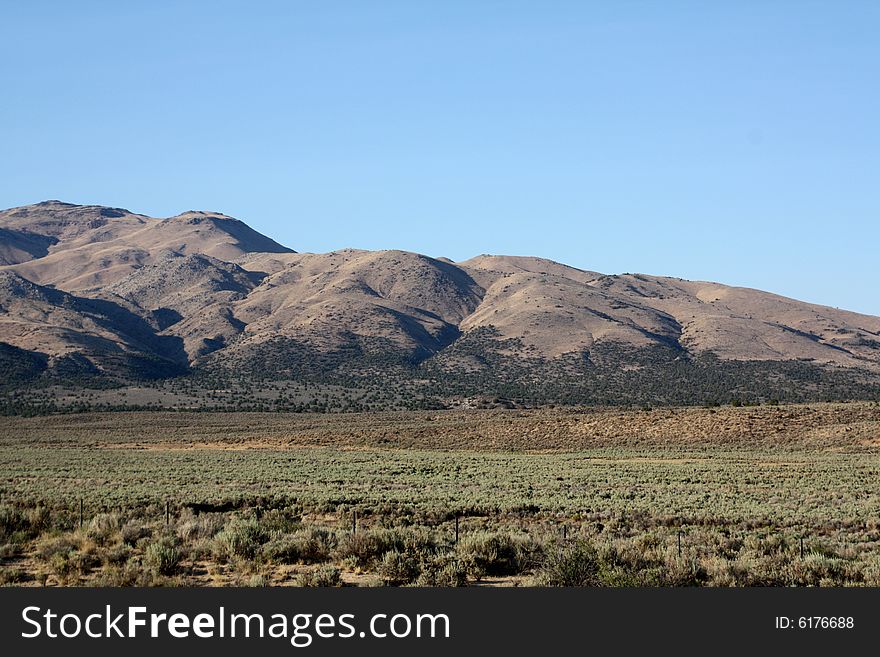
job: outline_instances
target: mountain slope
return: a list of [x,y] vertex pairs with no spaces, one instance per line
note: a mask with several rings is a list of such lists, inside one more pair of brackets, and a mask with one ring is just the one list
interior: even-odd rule
[[283,268],[268,276],[236,308],[236,316],[246,323],[243,339],[235,348],[239,350],[277,336],[294,339],[319,350],[333,351],[352,346],[373,350],[378,346],[404,359],[423,358],[443,348],[458,336],[458,326],[478,305],[484,291],[464,270],[442,261],[416,254],[398,251],[373,252],[347,250],[326,254],[302,254],[290,258]]
[[57,240],[50,236],[39,235],[19,230],[0,228],[0,265],[6,265],[17,264],[45,256],[50,248]]
[[492,389],[549,400],[568,396],[615,401],[638,389],[650,390],[651,399],[665,396],[674,377],[678,398],[695,400],[752,390],[819,396],[858,384],[864,396],[880,377],[880,318],[801,302],[757,290],[643,274],[605,275],[534,257],[482,255],[460,263],[403,251],[342,250],[323,254],[294,252],[225,214],[191,211],[163,220],[120,209],[49,201],[0,212],[0,357],[27,381],[69,370],[119,378],[138,376],[139,366],[152,375],[215,372],[263,378],[316,380],[346,386],[408,387],[434,399]]
[[47,357],[49,367],[63,367],[68,372],[133,376],[181,373],[185,358],[178,340],[158,336],[152,327],[140,317],[121,306],[104,300],[80,298],[58,290],[37,285],[12,272],[0,270],[0,333],[5,344],[33,354],[42,354]]
[[711,352],[722,358],[734,360],[808,360],[850,367],[876,367],[880,362],[880,318],[805,303],[757,290],[669,278],[638,275],[602,277],[592,284],[607,292],[633,297],[672,316],[683,328],[678,342],[691,353]]
[[106,288],[100,295],[104,298],[122,301],[133,305],[141,315],[155,323],[162,335],[178,336],[183,339],[184,348],[190,359],[195,359],[223,346],[240,334],[245,325],[234,317],[232,309],[234,303],[243,299],[258,285],[263,275],[246,271],[237,265],[205,255],[182,255],[178,252],[167,251],[156,258],[152,264],[146,265]]

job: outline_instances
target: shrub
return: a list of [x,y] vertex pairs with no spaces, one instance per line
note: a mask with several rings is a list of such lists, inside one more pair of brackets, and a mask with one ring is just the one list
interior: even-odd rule
[[81,541],[71,535],[66,535],[62,536],[51,536],[43,538],[37,543],[36,550],[36,556],[45,561],[49,561],[57,554],[65,554],[72,553],[80,547]]
[[300,574],[297,581],[298,585],[302,587],[336,587],[341,585],[341,571],[337,568],[329,565],[320,567],[314,570],[308,571]]
[[141,587],[154,586],[162,583],[160,577],[156,571],[146,568],[136,561],[130,561],[120,565],[111,565],[101,571],[94,582],[95,586],[104,587],[131,587],[136,586]]
[[263,514],[259,521],[267,533],[281,533],[286,534],[293,533],[301,528],[301,514],[298,509],[270,509]]
[[335,535],[323,529],[311,527],[310,528],[298,531],[293,535],[298,543],[299,555],[299,559],[305,563],[314,563],[326,561],[335,545]]
[[295,535],[285,534],[272,539],[262,547],[262,553],[265,559],[274,563],[285,564],[292,564],[300,562],[300,544]]
[[402,552],[396,550],[385,553],[378,569],[379,574],[386,586],[399,586],[414,582],[421,572],[421,568],[419,557],[415,554],[411,552]]
[[105,564],[110,565],[121,565],[128,561],[133,550],[126,543],[122,543],[108,549],[105,553],[103,559]]
[[121,537],[123,542],[128,545],[132,546],[136,545],[138,541],[145,538],[149,538],[152,534],[152,530],[150,528],[142,526],[139,522],[132,520],[124,524],[121,529]]
[[146,566],[161,575],[168,576],[176,574],[179,568],[182,557],[180,551],[173,540],[167,537],[159,540],[149,545],[146,550],[144,556],[144,562]]
[[203,514],[198,516],[192,516],[179,521],[177,527],[177,535],[183,542],[196,542],[200,540],[212,538],[222,530],[224,526],[224,518],[218,514]]
[[210,560],[216,553],[217,547],[215,542],[211,539],[199,539],[193,543],[187,544],[187,550],[188,558],[194,561],[205,560]]
[[57,577],[63,581],[73,574],[75,568],[71,561],[71,553],[63,552],[58,552],[51,555],[48,560],[48,564],[50,569]]
[[0,568],[0,586],[23,583],[32,579],[25,571],[19,568]]
[[749,535],[745,537],[742,548],[744,552],[751,553],[761,557],[785,554],[793,549],[784,535],[772,534],[768,536],[754,535]]
[[0,506],[0,539],[11,542],[21,542],[25,537],[26,530],[29,529],[24,516],[19,509],[5,505]]
[[789,566],[790,584],[802,586],[828,586],[849,581],[858,581],[862,578],[855,572],[851,563],[843,559],[830,557],[819,554],[808,554],[805,558],[792,561]]
[[421,573],[414,583],[419,586],[446,587],[459,587],[467,585],[467,572],[466,565],[456,558],[455,555],[448,554],[446,555],[435,555],[421,563]]
[[597,552],[591,543],[583,540],[578,540],[573,543],[549,551],[539,574],[539,581],[546,586],[596,586],[600,584],[599,574],[600,564]]
[[234,519],[214,538],[220,556],[233,559],[241,559],[252,560],[260,553],[261,547],[268,539],[266,532],[260,524],[255,520]]
[[107,544],[120,528],[120,521],[118,515],[114,514],[102,513],[93,517],[86,530],[86,536],[97,544],[102,545]]
[[7,543],[21,544],[36,537],[43,531],[49,527],[50,519],[48,510],[44,507],[40,506],[24,511],[13,506],[3,505],[0,508],[0,541]]
[[335,544],[335,536],[326,530],[318,528],[308,528],[292,534],[284,534],[276,536],[263,546],[262,553],[267,560],[277,563],[291,564],[296,563],[319,563],[327,560]]
[[63,581],[77,574],[81,575],[89,572],[101,563],[93,549],[89,548],[79,551],[73,544],[62,539],[54,543],[50,548],[42,550],[41,554],[51,570]]
[[660,585],[677,587],[686,586],[699,586],[705,583],[708,579],[708,572],[701,562],[695,559],[689,560],[675,558],[668,561],[665,568],[662,573],[662,579],[659,583]]
[[254,574],[247,580],[245,585],[248,587],[257,588],[266,587],[270,585],[268,578],[263,574]]
[[517,575],[530,569],[539,563],[542,551],[539,545],[530,538],[513,536],[501,533],[478,532],[466,535],[457,547],[457,552],[468,565],[468,570],[478,578],[483,575],[496,576]]
[[436,542],[425,532],[409,529],[377,529],[354,534],[349,534],[340,542],[337,555],[340,559],[348,561],[357,567],[364,568],[369,568],[381,561],[386,553],[392,551],[417,553],[418,552],[430,552],[436,549]]

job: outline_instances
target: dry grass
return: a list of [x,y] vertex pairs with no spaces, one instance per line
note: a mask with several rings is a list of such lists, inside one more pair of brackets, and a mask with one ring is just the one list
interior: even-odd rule
[[509,451],[575,451],[600,447],[646,447],[719,446],[739,450],[762,448],[874,448],[880,446],[880,407],[876,403],[856,402],[752,407],[664,408],[651,410],[583,409],[432,411],[332,414],[145,412],[91,413],[34,417],[0,417],[0,443],[167,449],[207,448],[276,449],[303,447],[363,448],[367,447],[434,450]]

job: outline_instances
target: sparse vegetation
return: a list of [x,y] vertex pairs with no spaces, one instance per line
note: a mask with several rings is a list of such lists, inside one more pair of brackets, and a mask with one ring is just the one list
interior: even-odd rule
[[[231,363],[209,361],[180,375],[132,380],[90,374],[46,375],[23,382],[16,378],[0,383],[0,415],[29,417],[58,413],[82,413],[116,411],[161,411],[312,413],[347,413],[464,408],[504,409],[570,406],[654,408],[686,405],[735,407],[826,401],[880,399],[880,375],[867,370],[827,366],[800,360],[776,361],[722,360],[711,354],[693,356],[669,345],[640,349],[602,342],[587,352],[572,353],[550,360],[534,355],[517,340],[500,340],[490,328],[481,328],[468,333],[437,355],[414,360],[401,357],[379,339],[360,338],[349,348],[325,354],[285,338],[275,338],[253,348],[257,351]],[[479,367],[461,368],[461,361],[481,363]]]
[[874,483],[880,471],[877,437],[880,409],[874,403],[838,405],[735,407],[642,410],[429,412],[346,416],[226,414],[122,414],[4,419],[0,445],[0,578],[11,585],[352,585],[441,586],[521,584],[627,586],[880,585],[880,501]]

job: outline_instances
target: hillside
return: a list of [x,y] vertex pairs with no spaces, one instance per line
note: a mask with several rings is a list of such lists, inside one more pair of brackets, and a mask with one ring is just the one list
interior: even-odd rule
[[[11,373],[5,387],[14,400],[52,386],[86,385],[110,389],[159,380],[164,385],[231,390],[255,381],[324,387],[308,403],[340,408],[461,405],[483,397],[501,397],[514,404],[575,403],[700,403],[733,399],[821,399],[845,396],[874,398],[880,389],[880,318],[806,303],[756,290],[642,274],[605,275],[534,257],[482,255],[460,263],[402,251],[342,250],[324,254],[296,253],[226,214],[192,211],[168,218],[153,218],[116,208],[49,201],[0,212],[0,356]],[[280,392],[273,404],[302,406]]]

